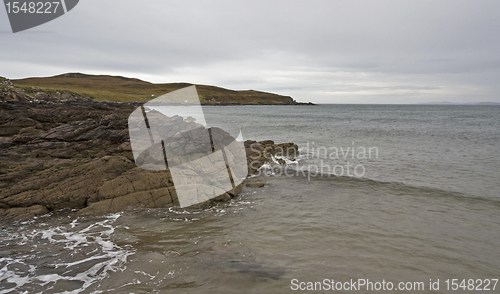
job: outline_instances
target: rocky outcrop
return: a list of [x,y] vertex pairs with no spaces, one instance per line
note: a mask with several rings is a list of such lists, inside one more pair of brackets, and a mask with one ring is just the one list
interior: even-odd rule
[[41,205],[33,205],[35,206],[25,207],[18,207],[7,209],[0,209],[0,218],[4,220],[25,220],[35,216],[40,216],[49,213],[49,210],[45,207]]
[[89,102],[93,100],[92,98],[78,94],[67,91],[48,91],[48,92],[36,87],[27,87],[23,88],[15,87],[10,80],[0,77],[0,101],[4,102],[7,101],[11,101],[27,103],[50,103],[73,102],[80,101]]
[[299,154],[297,145],[293,143],[287,143],[275,144],[275,142],[271,140],[267,140],[258,142],[250,140],[245,141],[245,146],[247,158],[248,172],[249,174],[253,174],[257,172],[262,165],[266,163],[274,163],[275,161],[282,165],[286,164],[283,157],[293,159],[297,158]]
[[[131,207],[171,207],[179,204],[173,183],[169,171],[150,171],[137,167],[131,151],[127,118],[141,103],[110,103],[81,100],[54,103],[33,101],[23,95],[21,90],[11,87],[8,94],[11,98],[13,93],[24,99],[12,100],[0,95],[0,178],[0,219],[17,219],[44,214],[50,211],[62,209],[77,209],[81,213],[104,213],[121,210]],[[297,146],[293,144],[276,144],[272,141],[255,142],[248,140],[245,144],[250,174],[274,156],[297,154]],[[241,191],[242,185],[211,200],[206,205],[231,199]],[[221,131],[219,136],[226,136],[220,142],[230,142],[228,137]],[[10,87],[9,81],[1,82]]]

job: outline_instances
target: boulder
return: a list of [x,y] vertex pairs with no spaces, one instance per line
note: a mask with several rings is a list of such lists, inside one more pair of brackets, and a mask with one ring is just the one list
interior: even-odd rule
[[[264,164],[273,162],[273,158],[280,157],[287,157],[291,159],[297,158],[299,154],[298,147],[295,143],[285,143],[275,144],[275,142],[271,140],[267,140],[258,142],[250,140],[246,140],[245,145],[246,153],[247,157],[248,173],[251,174],[257,173],[260,167]],[[286,164],[282,159],[280,164]]]
[[24,220],[32,218],[32,217],[46,214],[50,211],[47,208],[41,205],[33,205],[35,206],[25,207],[20,207],[5,209],[0,208],[0,219],[5,220]]
[[[82,213],[106,213],[136,207],[160,208],[179,205],[174,185],[169,171],[152,171],[138,168],[132,154],[128,128],[128,117],[141,103],[122,103],[96,102],[61,92],[43,92],[48,96],[42,99],[41,89],[32,88],[25,91],[15,87],[7,80],[0,80],[0,219],[8,220],[31,217],[64,208],[77,209]],[[185,154],[171,164],[193,162],[183,173],[197,172],[197,164],[202,164],[207,151],[216,150],[232,142],[234,138],[222,130],[213,128],[209,131],[216,142],[221,142],[221,146],[213,146],[200,138],[208,131],[191,120],[184,121],[181,117],[173,117],[169,123],[176,128],[165,129],[165,136],[174,136],[177,140],[166,147],[172,152],[181,151]],[[275,155],[292,156],[297,154],[297,145],[292,143],[276,144],[271,140],[259,142],[245,141],[248,167],[251,174]],[[221,201],[227,201],[239,194],[244,185],[240,184],[235,188],[197,206],[212,205]],[[190,182],[183,182],[176,185],[185,185],[186,189],[197,189]],[[169,134],[170,130],[180,128],[183,132]],[[214,179],[227,175],[210,174]],[[229,152],[226,160],[235,160]],[[14,94],[18,100],[9,99]],[[33,96],[28,91],[39,93]]]

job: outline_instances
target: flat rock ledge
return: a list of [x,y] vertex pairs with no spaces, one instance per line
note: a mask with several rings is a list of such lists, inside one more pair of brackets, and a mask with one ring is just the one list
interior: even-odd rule
[[[178,206],[179,204],[173,183],[168,171],[149,171],[137,168],[131,150],[127,121],[129,115],[141,103],[112,103],[89,101],[85,99],[75,99],[57,100],[58,96],[45,98],[50,102],[39,101],[9,84],[7,79],[0,93],[0,220],[20,220],[46,214],[54,210],[71,209],[83,214],[103,214],[136,207],[159,208]],[[245,141],[249,174],[255,173],[265,163],[269,162],[273,156],[294,156],[298,154],[297,147],[294,143],[277,144],[270,140],[258,142]],[[234,189],[197,206],[213,205],[218,202],[227,201],[239,194],[245,182]]]

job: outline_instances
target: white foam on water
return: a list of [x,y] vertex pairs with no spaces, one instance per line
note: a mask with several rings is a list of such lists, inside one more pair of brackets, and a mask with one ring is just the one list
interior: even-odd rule
[[272,158],[274,162],[279,163],[278,160],[280,159],[284,161],[286,165],[297,164],[298,164],[298,160],[289,158],[290,157],[282,156],[273,156]]
[[266,163],[262,165],[259,169],[263,170],[270,169],[272,168],[270,167],[272,167],[270,163]]
[[[114,243],[110,238],[115,230],[114,223],[121,215],[121,213],[107,215],[102,221],[95,222],[86,226],[80,223],[78,217],[68,224],[50,228],[44,223],[35,224],[31,223],[23,224],[31,228],[17,227],[15,231],[5,231],[1,233],[2,241],[0,249],[8,247],[25,248],[26,254],[12,254],[16,257],[6,257],[0,258],[0,282],[4,289],[0,289],[0,294],[15,293],[28,293],[27,289],[40,289],[38,293],[42,293],[53,288],[59,281],[75,281],[83,283],[76,289],[66,289],[58,293],[73,294],[80,293],[96,283],[108,277],[111,273],[125,270],[128,257],[136,252],[128,246],[121,247]],[[41,264],[37,261],[41,258],[47,258],[47,252],[54,252],[50,257],[53,261]],[[67,269],[62,274],[60,269]],[[40,251],[46,256],[40,256]]]
[[[282,166],[284,168],[288,168],[292,167],[294,168],[298,167],[299,161],[299,160],[294,158],[290,158],[286,156],[282,156],[276,155],[278,156],[271,155],[271,161],[263,164],[259,169],[260,171],[264,172],[267,176],[275,175],[274,168],[278,166]],[[284,161],[284,166],[281,161],[279,160]]]
[[12,265],[19,264],[26,265],[23,260],[4,257],[6,258],[0,258],[0,264],[4,265],[0,270],[0,282],[6,281],[6,283],[15,284],[14,288],[8,289],[0,290],[0,294],[7,293],[14,293],[13,291],[23,286],[31,281],[28,275],[35,272],[35,266],[29,266],[28,272],[26,276],[16,273],[15,269],[11,269],[15,266]]

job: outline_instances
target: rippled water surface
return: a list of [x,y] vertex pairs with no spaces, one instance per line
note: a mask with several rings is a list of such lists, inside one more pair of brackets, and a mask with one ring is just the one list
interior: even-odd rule
[[[50,215],[25,222],[3,224],[0,236],[0,293],[289,293],[292,279],[302,281],[368,279],[375,281],[424,281],[427,287],[429,279],[475,279],[500,278],[500,221],[499,156],[500,108],[467,106],[344,106],[308,107],[212,107],[205,110],[208,120],[219,117],[219,124],[241,125],[245,138],[297,142],[303,151],[300,164],[288,166],[288,176],[281,170],[275,170],[275,176],[262,176],[251,179],[267,183],[262,189],[245,187],[241,195],[229,203],[203,210],[181,209],[137,209],[104,216],[80,216],[73,212],[54,212]],[[297,169],[319,164],[323,157],[306,145],[313,143],[330,147],[370,146],[379,148],[379,158],[363,159],[327,159],[336,164],[355,163],[367,167],[364,177],[312,176]],[[431,291],[427,288],[421,293],[451,293],[446,291]]]

